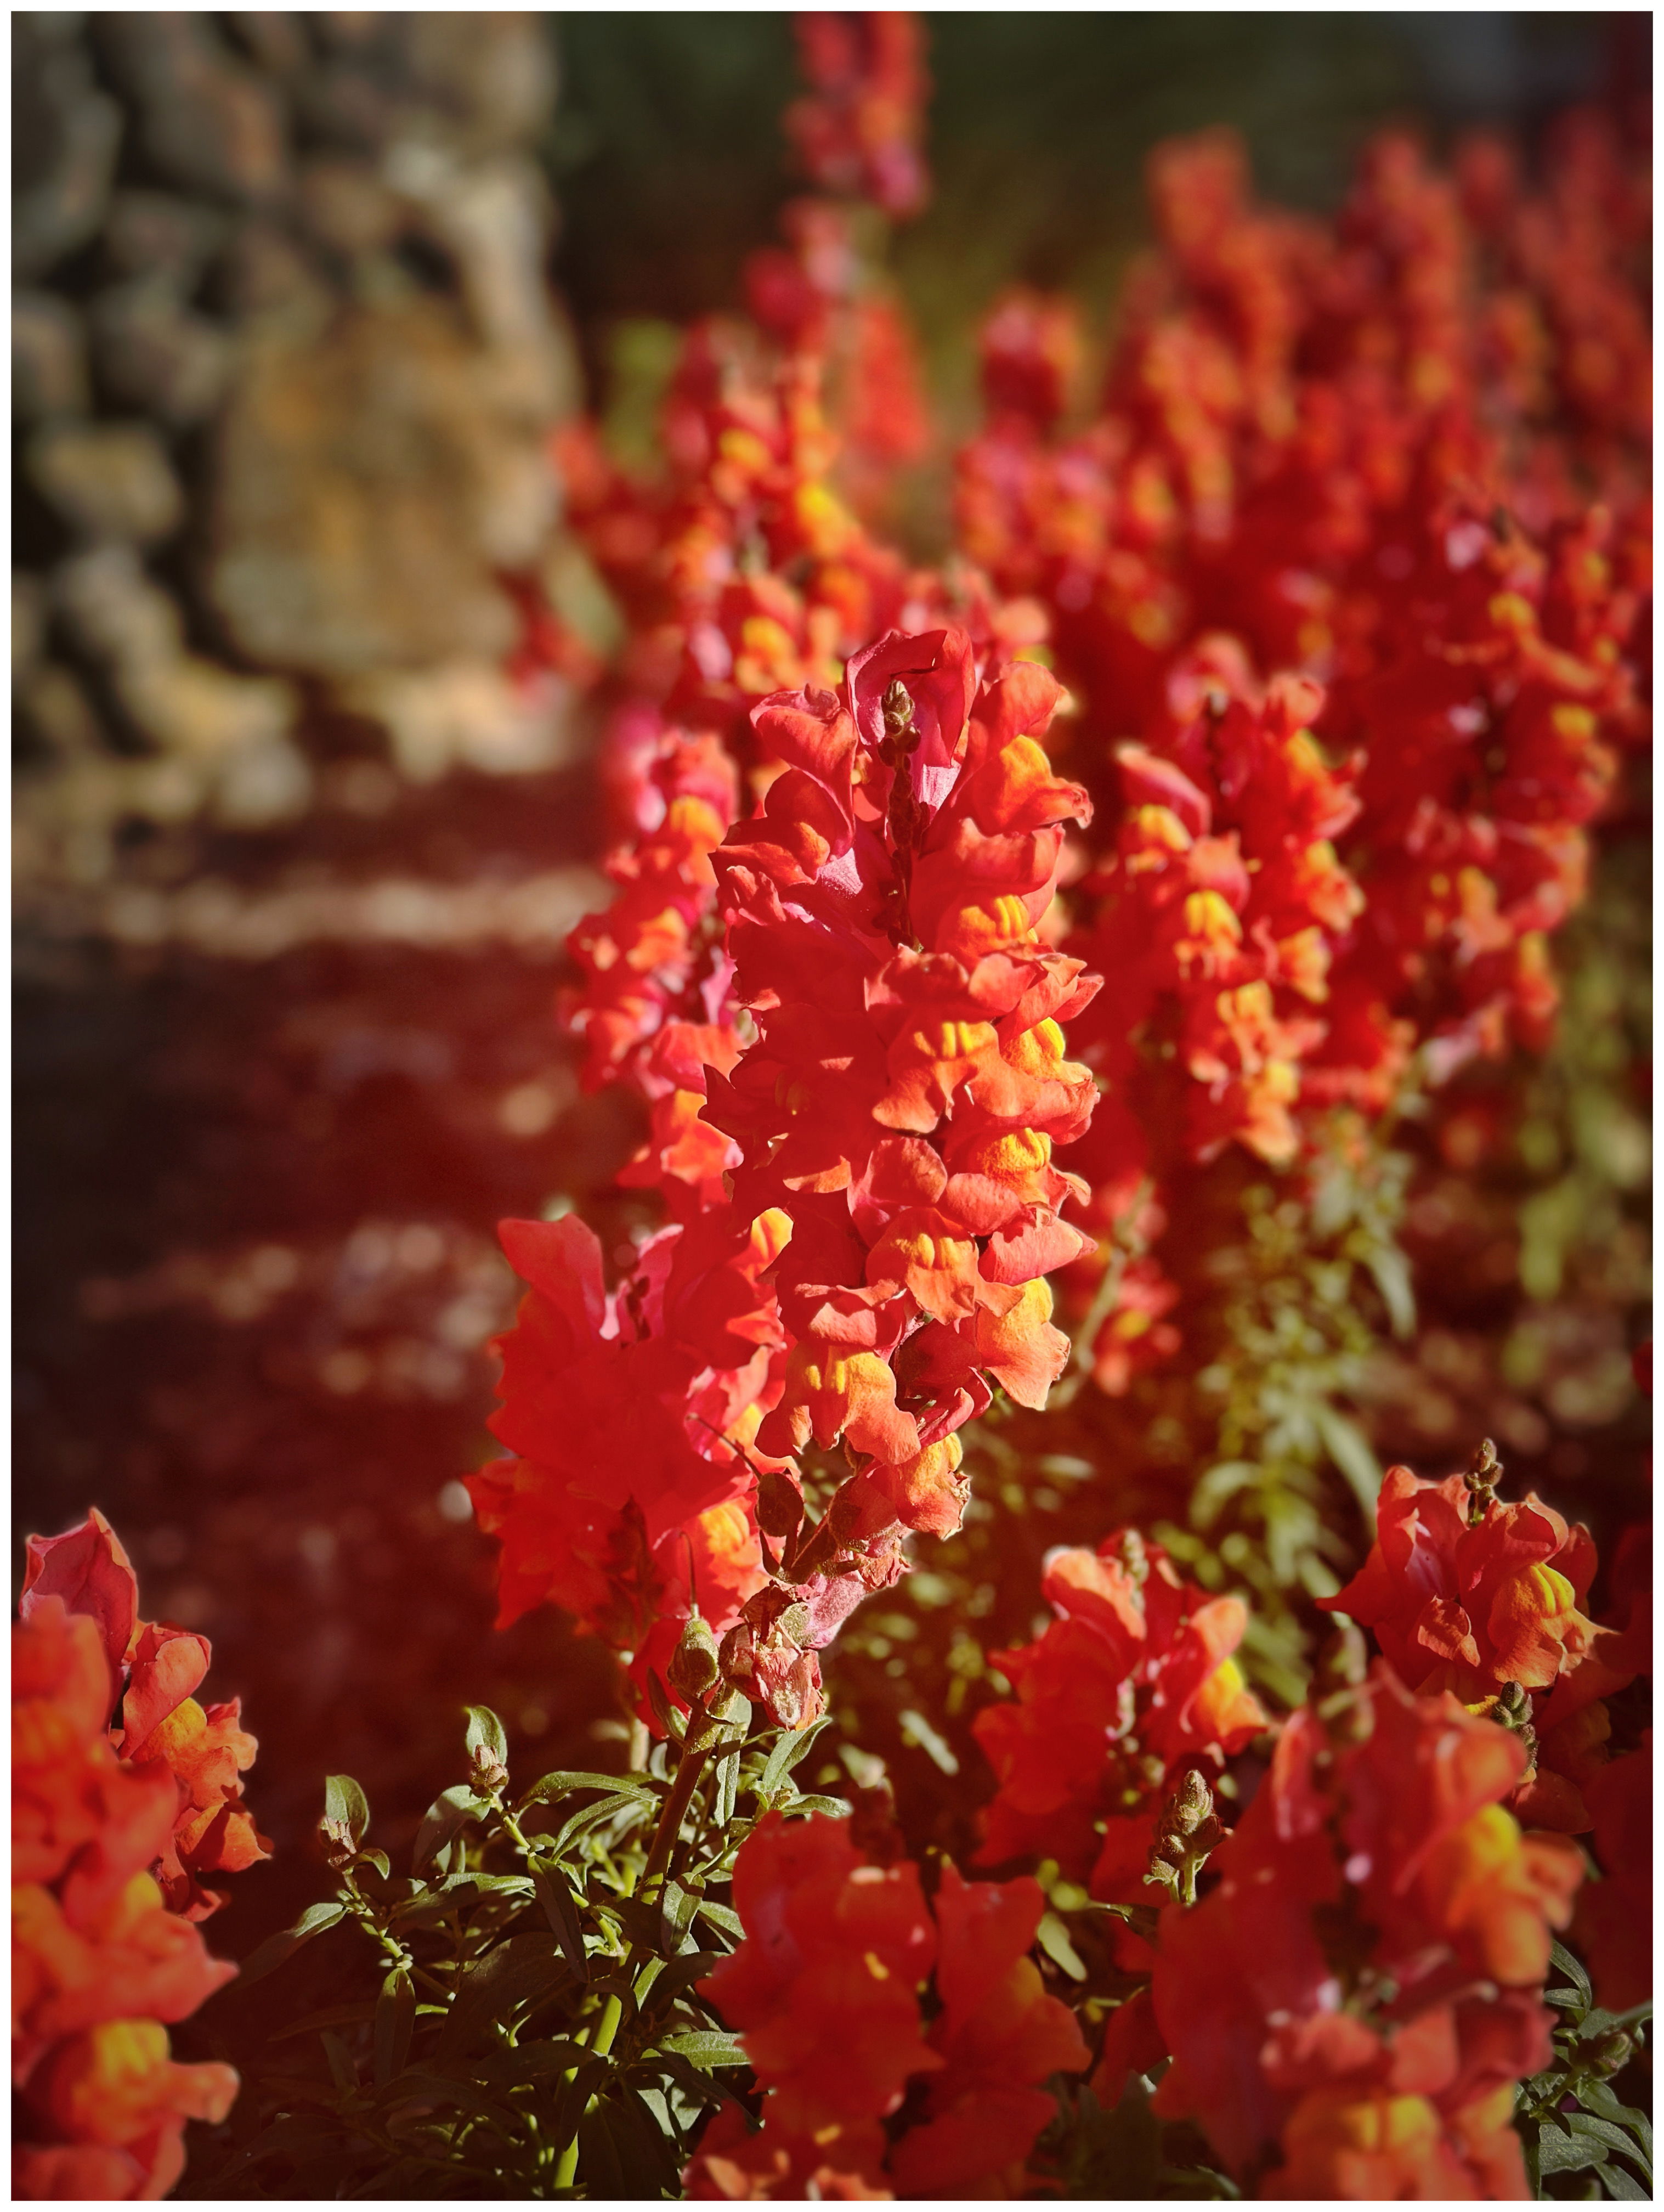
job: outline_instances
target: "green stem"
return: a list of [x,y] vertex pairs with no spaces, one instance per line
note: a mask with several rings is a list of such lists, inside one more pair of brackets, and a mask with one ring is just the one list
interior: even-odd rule
[[[1134,1235],[1132,1228],[1155,1186],[1146,1178],[1139,1187],[1128,1207],[1110,1225],[1111,1249],[1098,1289],[1074,1334],[1073,1369],[1051,1392],[1050,1401],[1054,1406],[1067,1406],[1078,1395],[1092,1369],[1096,1338],[1118,1304],[1121,1285],[1129,1262],[1145,1250],[1145,1240]],[[1123,1224],[1127,1224],[1125,1242],[1122,1236]]]
[[[684,1819],[719,1731],[712,1726],[710,1741],[684,1750],[671,1791],[661,1811],[641,1881],[641,1895],[649,1901],[665,1876]],[[607,1997],[588,2049],[593,2057],[610,2057],[622,2020],[622,1997],[616,1992]],[[558,2192],[573,2187],[580,2154],[577,2126],[560,2152],[554,2165],[553,2186]],[[640,1967],[640,1944],[632,1942],[623,1970],[623,1981],[632,1986]],[[568,2084],[575,2077],[578,2069],[573,2068],[563,2077]],[[590,2097],[584,2117],[595,2108],[596,2097]]]

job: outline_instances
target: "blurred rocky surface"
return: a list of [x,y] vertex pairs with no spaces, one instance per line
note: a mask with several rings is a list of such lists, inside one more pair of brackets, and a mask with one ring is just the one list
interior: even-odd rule
[[14,458],[20,484],[15,598],[36,610],[14,669],[20,748],[15,872],[25,926],[37,902],[121,881],[136,841],[190,823],[303,831],[343,750],[384,762],[393,777],[549,772],[578,744],[569,692],[557,679],[514,683],[502,670],[518,629],[504,574],[536,568],[562,549],[547,433],[578,398],[573,346],[548,276],[554,213],[535,152],[555,101],[556,65],[546,19],[515,13],[196,14],[148,12],[15,15]]
[[503,574],[572,562],[544,448],[576,395],[571,343],[547,270],[555,214],[536,155],[556,91],[547,20],[489,13],[15,15],[13,647],[18,1207],[17,1513],[27,1528],[62,1528],[96,1500],[131,1541],[150,1610],[214,1635],[216,1693],[240,1694],[260,1745],[260,1817],[279,1855],[228,1911],[215,1948],[236,1956],[314,1893],[308,1841],[325,1765],[358,1771],[395,1837],[448,1779],[464,1698],[496,1703],[530,1745],[583,1765],[608,1666],[551,1616],[496,1635],[489,1547],[472,1528],[458,1478],[489,1454],[490,1337],[513,1313],[513,1285],[490,1239],[495,1221],[606,1181],[635,1139],[616,1102],[580,1102],[551,1019],[563,934],[596,896],[597,823],[568,693],[504,666],[517,627]]

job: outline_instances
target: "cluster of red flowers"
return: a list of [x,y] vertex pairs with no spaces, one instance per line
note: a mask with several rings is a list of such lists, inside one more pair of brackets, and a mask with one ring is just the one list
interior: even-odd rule
[[185,2019],[236,1972],[208,1954],[197,1923],[224,1899],[200,1885],[202,1875],[242,1869],[268,1852],[242,1801],[240,1776],[256,1752],[234,1703],[202,1707],[191,1694],[206,1674],[210,1646],[199,1635],[137,1619],[137,1580],[113,1531],[95,1510],[83,1525],[55,1540],[30,1539],[26,1584],[13,1634],[13,2073],[21,2105],[14,2154],[14,2190],[21,2197],[151,2198],[165,2196],[184,2168],[183,2130],[188,2118],[222,2119],[237,2091],[237,2075],[222,2064],[180,2065],[171,2059],[166,2024]]
[[[737,1857],[733,1893],[746,1938],[701,1987],[738,2033],[763,2094],[761,2129],[754,2132],[732,2106],[709,2126],[686,2179],[695,2198],[927,2197],[1022,2191],[1023,2164],[1054,2106],[1042,2085],[1053,2073],[1082,2071],[1089,2055],[1068,2008],[1046,1993],[1029,1954],[1045,1903],[1033,1879],[968,1884],[946,1865],[932,1908],[912,1862],[859,1850],[849,1822],[819,1814],[795,1822],[771,1814],[758,1826]],[[922,2087],[903,2131],[889,2142],[883,2123],[902,2110],[909,2081]],[[919,1996],[933,1964],[938,2008],[926,2032]]]
[[808,12],[795,16],[800,63],[811,92],[787,110],[785,125],[811,179],[820,188],[875,204],[890,216],[903,216],[917,212],[926,195],[927,183],[920,149],[929,85],[922,64],[922,38],[917,18],[904,11]]
[[[702,1204],[647,1242],[630,1280],[607,1297],[595,1238],[576,1221],[511,1226],[509,1252],[533,1292],[508,1339],[497,1434],[521,1457],[474,1478],[481,1523],[502,1537],[504,1615],[552,1595],[639,1654],[650,1622],[662,1644],[694,1601],[730,1638],[728,1676],[787,1724],[804,1725],[820,1708],[817,1652],[862,1595],[902,1573],[904,1532],[956,1528],[965,1498],[956,1430],[989,1404],[994,1382],[1023,1404],[1041,1405],[1068,1354],[1042,1278],[1084,1248],[1057,1209],[1078,1186],[1052,1165],[1052,1148],[1085,1128],[1096,1094],[1089,1076],[1065,1058],[1060,1023],[1088,1003],[1094,980],[1042,940],[1067,819],[1087,811],[1084,793],[1054,777],[1038,740],[1059,698],[1055,680],[1030,663],[987,678],[963,630],[890,636],[851,659],[841,689],[775,695],[753,714],[777,772],[761,811],[712,852],[724,932],[720,957],[749,1033],[683,1097],[706,1150]],[[847,1476],[818,1522],[808,1516],[799,1462],[812,1444]]]
[[[860,207],[813,198],[786,210],[786,246],[753,257],[746,279],[759,332],[710,321],[690,332],[663,410],[664,477],[643,483],[609,461],[592,427],[568,433],[559,449],[569,514],[630,623],[604,743],[617,896],[572,934],[581,982],[562,996],[562,1019],[586,1044],[585,1083],[624,1082],[647,1103],[648,1139],[620,1181],[660,1196],[671,1226],[641,1246],[631,1278],[606,1297],[595,1245],[576,1224],[514,1227],[509,1249],[535,1291],[508,1346],[499,1434],[520,1456],[475,1479],[481,1524],[503,1539],[503,1617],[551,1595],[624,1649],[663,1658],[690,1605],[739,1638],[728,1654],[734,1680],[794,1724],[819,1710],[817,1650],[863,1593],[902,1572],[901,1532],[956,1528],[964,1494],[953,1431],[988,1401],[991,1378],[1034,1404],[1067,1354],[1039,1277],[1087,1247],[1056,1215],[1070,1188],[1049,1152],[1085,1127],[1094,1086],[1063,1059],[1056,1018],[1085,1005],[1080,966],[1040,945],[1066,817],[1084,814],[1084,794],[1053,779],[1038,742],[1059,693],[1039,667],[997,668],[1044,629],[1035,608],[998,605],[975,575],[915,573],[870,532],[832,483],[841,445],[845,493],[866,492],[917,443],[898,328],[857,246]],[[902,214],[921,196],[905,179],[923,93],[910,17],[805,17],[799,27],[812,94],[792,122],[816,184]],[[835,1517],[808,1528],[794,1457],[811,1443],[858,1456]],[[830,381],[842,437],[829,435],[822,398]]]
[[1114,1533],[1094,1551],[1063,1549],[1048,1558],[1041,1589],[1056,1617],[1029,1646],[990,1655],[1015,1692],[1015,1701],[991,1704],[977,1716],[974,1730],[999,1786],[983,1814],[979,1863],[996,1866],[1025,1853],[1054,1859],[1063,1875],[1104,1901],[1150,1902],[1145,1882],[1161,1814],[1175,1782],[1187,1766],[1214,1771],[1271,1723],[1244,1684],[1234,1657],[1248,1621],[1238,1597],[1212,1596],[1181,1582],[1165,1553],[1130,1528]]
[[1576,1848],[1559,1836],[1523,1833],[1503,1802],[1520,1782],[1527,1758],[1518,1736],[1467,1711],[1449,1692],[1414,1696],[1379,1662],[1365,1682],[1296,1712],[1284,1729],[1270,1773],[1214,1861],[1218,1883],[1193,1911],[1165,1916],[1153,1983],[1154,2014],[1175,2062],[1157,2092],[1157,2111],[1195,2118],[1230,2169],[1271,2197],[1527,2197],[1520,2139],[1512,2126],[1515,2083],[1548,2063],[1552,2016],[1540,2002],[1552,1929],[1566,1926],[1583,1869]]
[[[1637,283],[1646,198],[1604,125],[1583,116],[1563,131],[1542,193],[1528,196],[1500,148],[1475,143],[1450,182],[1397,133],[1368,149],[1351,198],[1332,228],[1256,209],[1240,148],[1224,133],[1161,148],[1150,171],[1161,250],[1133,273],[1098,416],[1084,429],[1059,431],[1078,349],[1067,306],[1019,292],[1000,303],[984,334],[988,426],[959,456],[958,538],[1004,590],[1039,595],[1050,613],[1059,662],[1083,709],[1074,764],[1100,803],[1103,845],[1074,868],[1078,949],[1113,979],[1082,1055],[1110,1086],[1090,1155],[1094,1225],[1114,1224],[1148,1175],[1142,1233],[1159,1233],[1163,1181],[1234,1139],[1271,1162],[1291,1159],[1316,1112],[1341,1100],[1378,1112],[1394,1094],[1418,1047],[1430,1080],[1515,1038],[1540,1043],[1556,1000],[1545,944],[1583,893],[1587,826],[1610,788],[1618,749],[1644,738],[1649,511],[1643,497],[1648,346]],[[1101,1326],[1098,1378],[1121,1389],[1166,1301],[1146,1260]]]
[[1565,1832],[1587,1832],[1593,1820],[1582,1794],[1605,1765],[1611,1729],[1605,1699],[1651,1666],[1650,1592],[1637,1592],[1624,1629],[1596,1625],[1582,1611],[1598,1562],[1589,1534],[1532,1497],[1515,1504],[1499,1500],[1480,1474],[1423,1480],[1401,1466],[1388,1470],[1378,1504],[1378,1534],[1363,1569],[1341,1592],[1321,1603],[1369,1629],[1403,1684],[1418,1692],[1451,1691],[1468,1709],[1494,1713],[1521,1731],[1534,1751],[1533,1769],[1511,1803],[1530,1824]]

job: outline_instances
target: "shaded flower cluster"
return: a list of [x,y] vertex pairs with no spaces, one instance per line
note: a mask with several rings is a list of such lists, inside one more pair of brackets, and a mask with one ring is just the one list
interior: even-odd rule
[[1377,1535],[1362,1570],[1343,1590],[1321,1603],[1369,1628],[1400,1680],[1417,1692],[1448,1690],[1468,1708],[1491,1715],[1521,1733],[1531,1768],[1513,1803],[1531,1826],[1576,1832],[1592,1825],[1582,1792],[1601,1771],[1611,1726],[1603,1700],[1650,1666],[1650,1603],[1645,1596],[1624,1631],[1597,1625],[1583,1610],[1599,1561],[1588,1529],[1566,1521],[1533,1495],[1516,1504],[1500,1500],[1494,1487],[1502,1470],[1487,1448],[1468,1474],[1432,1482],[1397,1466],[1387,1471],[1379,1500]]
[[183,2170],[185,2122],[223,2119],[237,2092],[238,2075],[223,2063],[180,2064],[171,2059],[167,2025],[186,2018],[237,1971],[209,1955],[196,1923],[221,1901],[197,1876],[244,1866],[266,1851],[242,1805],[238,1775],[254,1754],[233,1705],[202,1708],[191,1695],[207,1667],[204,1639],[138,1620],[132,1570],[107,1523],[97,1514],[61,1539],[30,1540],[28,1577],[13,1635],[13,2079],[19,2098],[14,2141],[13,2189],[21,2198],[154,2199],[167,2194]]
[[[999,303],[983,337],[987,427],[958,457],[958,540],[1005,591],[1040,596],[1082,718],[1072,766],[1100,800],[1101,844],[1071,869],[1078,949],[1113,980],[1084,1054],[1111,1085],[1088,1159],[1094,1227],[1114,1224],[1144,1176],[1158,1215],[1167,1178],[1233,1139],[1274,1163],[1290,1160],[1338,1101],[1380,1114],[1412,1067],[1437,1083],[1472,1056],[1543,1042],[1556,1005],[1546,942],[1583,896],[1588,825],[1606,799],[1621,750],[1646,738],[1645,321],[1639,285],[1646,195],[1607,126],[1585,115],[1564,127],[1534,194],[1500,148],[1476,141],[1448,179],[1400,132],[1374,143],[1333,226],[1255,206],[1242,149],[1227,133],[1167,144],[1151,157],[1149,188],[1161,246],[1133,272],[1097,416],[1064,428],[1078,343],[1067,304],[1018,291]],[[1123,1389],[1160,1299],[1148,1254],[1100,1325],[1099,1381]]]
[[1150,1904],[1145,1881],[1163,1807],[1175,1781],[1190,1766],[1215,1771],[1271,1724],[1244,1683],[1234,1657],[1247,1624],[1246,1607],[1236,1596],[1213,1596],[1182,1582],[1165,1553],[1130,1528],[1113,1533],[1095,1551],[1060,1549],[1048,1559],[1041,1589],[1056,1617],[1032,1644],[990,1655],[1016,1694],[979,1712],[974,1730],[999,1785],[982,1815],[978,1863],[993,1866],[1029,1853],[1055,1860],[1064,1875],[1102,1899]]
[[546,1599],[566,1606],[584,1626],[662,1672],[695,1601],[708,1622],[726,1629],[763,1579],[750,1497],[756,1480],[742,1441],[752,1435],[781,1334],[772,1292],[760,1280],[790,1231],[783,1218],[764,1212],[748,1224],[714,1210],[649,1238],[631,1275],[609,1293],[598,1238],[577,1218],[503,1224],[504,1249],[529,1286],[515,1328],[501,1340],[503,1402],[491,1425],[515,1457],[492,1462],[469,1480],[479,1525],[500,1540],[500,1626]]
[[[910,1861],[864,1856],[847,1821],[817,1814],[803,1821],[768,1815],[738,1853],[732,1891],[746,1938],[701,1987],[738,2033],[764,2095],[760,2130],[730,2106],[710,2125],[686,2179],[689,2195],[704,2198],[944,2197],[1022,2192],[1024,2162],[1054,2103],[1041,2085],[1054,2073],[1082,2071],[1089,2055],[1068,2008],[1046,1993],[1029,1954],[1045,1903],[1034,1881],[969,1884],[946,1866],[932,1910]],[[924,2087],[917,2114],[892,2142],[883,2124],[901,2112],[910,2081]],[[938,2008],[926,2033],[920,1995],[932,1966]]]
[[811,92],[786,111],[786,127],[808,173],[818,188],[873,203],[891,216],[916,213],[926,196],[927,183],[920,149],[929,87],[922,63],[922,29],[917,17],[905,11],[804,11],[794,17],[799,60]]
[[1552,1929],[1566,1926],[1583,1869],[1576,1848],[1560,1836],[1524,1834],[1503,1802],[1521,1782],[1526,1755],[1517,1736],[1466,1711],[1448,1692],[1415,1696],[1379,1661],[1359,1686],[1333,1689],[1287,1722],[1266,1780],[1211,1863],[1218,1882],[1193,1911],[1163,1915],[1153,1984],[1154,2014],[1174,2063],[1157,2093],[1157,2111],[1194,2119],[1229,2170],[1263,2196],[1301,2198],[1527,2197],[1530,2193],[1513,2117],[1515,2083],[1548,2063],[1552,2016],[1540,2002]]

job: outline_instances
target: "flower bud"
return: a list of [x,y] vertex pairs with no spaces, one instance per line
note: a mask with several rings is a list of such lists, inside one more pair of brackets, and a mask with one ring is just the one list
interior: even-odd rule
[[882,715],[885,735],[896,739],[912,728],[914,714],[914,701],[900,678],[892,680],[884,692],[882,701]]
[[1629,2032],[1620,2029],[1607,2034],[1596,2044],[1592,2055],[1594,2069],[1604,2077],[1611,2077],[1620,2072],[1633,2054],[1634,2040]]
[[1489,1708],[1489,1717],[1497,1723],[1517,1735],[1527,1752],[1534,1755],[1537,1740],[1534,1721],[1534,1711],[1530,1693],[1518,1682],[1509,1680],[1502,1685]]
[[1198,1769],[1187,1768],[1180,1779],[1162,1814],[1159,1830],[1163,1837],[1181,1838],[1193,1836],[1213,1814],[1213,1796],[1207,1781]]
[[344,1867],[355,1853],[357,1847],[348,1825],[344,1820],[331,1819],[326,1816],[319,1822],[319,1831],[323,1844],[326,1863],[334,1870]]
[[718,1643],[708,1624],[696,1613],[688,1620],[666,1668],[666,1680],[671,1688],[690,1703],[701,1699],[720,1676]]
[[470,1783],[474,1790],[488,1795],[499,1788],[509,1779],[509,1770],[489,1747],[480,1747],[474,1751],[470,1760]]
[[1468,1518],[1471,1526],[1483,1520],[1487,1510],[1496,1501],[1496,1490],[1503,1472],[1493,1440],[1486,1437],[1479,1443],[1463,1477],[1470,1498]]

